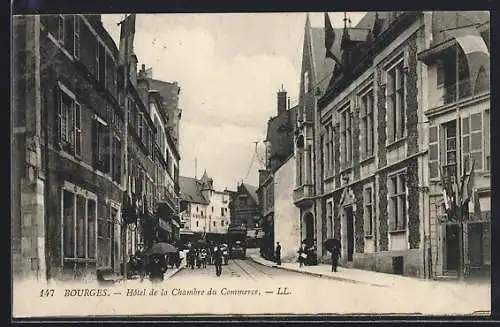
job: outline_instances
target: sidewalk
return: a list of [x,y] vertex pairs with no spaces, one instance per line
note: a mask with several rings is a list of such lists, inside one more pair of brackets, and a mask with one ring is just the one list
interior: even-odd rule
[[427,286],[434,287],[441,287],[463,289],[463,287],[476,286],[481,288],[490,287],[490,283],[483,283],[479,285],[468,285],[464,283],[448,281],[438,281],[391,274],[371,271],[352,268],[338,267],[337,272],[331,272],[331,265],[321,264],[314,266],[305,266],[299,267],[299,263],[282,263],[280,267],[276,263],[264,259],[257,254],[251,254],[250,259],[257,263],[270,267],[292,271],[300,272],[318,277],[347,282],[374,286],[379,287],[404,287],[402,288]]
[[[185,266],[181,266],[178,268],[170,268],[165,272],[164,276],[164,280],[167,280],[171,278],[183,269],[185,268]],[[138,276],[133,276],[126,281],[128,282],[133,282],[140,281],[140,277]],[[122,278],[115,282],[116,285],[123,285],[125,282],[125,280]],[[149,280],[149,278],[145,277],[145,280]]]

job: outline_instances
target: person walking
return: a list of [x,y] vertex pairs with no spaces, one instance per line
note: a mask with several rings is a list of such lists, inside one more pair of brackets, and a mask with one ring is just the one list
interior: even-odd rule
[[339,259],[341,255],[340,253],[340,249],[338,245],[334,245],[336,246],[333,246],[331,254],[332,266],[332,272],[337,272],[338,262]]
[[305,245],[306,244],[302,243],[298,251],[298,257],[299,267],[302,267],[304,263],[306,256],[307,256],[305,250]]
[[163,268],[164,262],[164,256],[162,255],[154,255],[151,261],[149,266],[149,270],[150,280],[153,282],[159,282],[164,280],[164,266]]
[[277,242],[276,250],[275,253],[276,261],[277,265],[281,265],[281,246],[279,242]]
[[219,246],[217,246],[214,250],[214,263],[216,271],[216,276],[220,276],[222,272],[222,252]]

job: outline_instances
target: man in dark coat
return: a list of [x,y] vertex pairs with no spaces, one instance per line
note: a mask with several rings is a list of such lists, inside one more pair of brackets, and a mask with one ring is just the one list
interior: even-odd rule
[[281,265],[281,247],[279,242],[277,242],[276,250],[275,253],[276,261],[277,265]]
[[214,259],[214,263],[216,270],[216,276],[220,276],[222,272],[222,255],[223,257],[222,252],[220,248],[220,246],[217,246],[213,253]]
[[164,264],[165,264],[163,255],[153,255],[151,262],[150,260],[149,269],[149,273],[151,281],[156,282],[163,281],[164,277]]
[[338,261],[340,257],[340,249],[338,245],[334,245],[336,246],[333,246],[331,254],[332,266],[332,272],[337,272],[338,262]]

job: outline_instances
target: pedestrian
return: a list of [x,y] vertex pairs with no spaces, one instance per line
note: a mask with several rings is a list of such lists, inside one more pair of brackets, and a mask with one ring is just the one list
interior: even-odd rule
[[302,243],[298,251],[299,256],[298,257],[299,267],[302,267],[304,263],[304,261],[307,256],[305,250],[305,245],[306,244]]
[[338,245],[334,245],[332,249],[331,255],[332,265],[332,272],[337,272],[338,262],[339,259],[341,255],[340,253],[340,249]]
[[220,276],[222,272],[222,252],[219,245],[214,250],[214,263],[216,271],[216,276]]
[[200,255],[201,259],[201,263],[203,268],[206,268],[207,252],[205,248],[204,247],[201,251]]
[[276,258],[276,261],[277,265],[281,265],[281,246],[279,242],[277,242],[276,250],[275,254]]
[[164,256],[156,255],[154,255],[150,263],[149,271],[150,279],[152,282],[156,282],[163,281],[164,277],[164,261]]

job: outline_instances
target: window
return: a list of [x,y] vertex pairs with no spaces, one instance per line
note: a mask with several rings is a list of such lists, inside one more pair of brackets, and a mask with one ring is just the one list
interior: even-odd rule
[[333,175],[334,167],[334,154],[333,139],[333,135],[334,135],[332,122],[329,122],[326,126],[326,134],[324,137],[324,145],[325,177],[328,177]]
[[77,156],[81,155],[81,105],[75,101],[74,96],[65,91],[61,87],[60,92],[58,116],[59,140],[63,150],[69,153]]
[[406,173],[398,173],[388,177],[388,187],[390,202],[389,200],[389,205],[390,231],[401,231],[405,230],[406,226],[407,215],[406,194]]
[[374,147],[374,116],[373,112],[374,104],[373,94],[373,90],[368,91],[368,92],[361,96],[361,136],[362,154],[364,159],[373,155]]
[[454,120],[450,122],[443,125],[444,131],[444,143],[445,141],[444,148],[444,167],[447,175],[453,178],[457,178],[457,134],[456,121]]
[[225,222],[223,221],[225,220],[221,220],[221,226],[223,227]]
[[406,123],[405,110],[405,84],[404,61],[402,60],[387,71],[387,83],[386,87],[387,97],[387,105],[388,139],[389,142],[394,142],[404,137]]
[[98,58],[96,58],[98,66],[97,74],[98,74],[97,78],[99,82],[103,85],[106,85],[106,52],[104,47],[98,40],[98,49],[97,54],[98,52]]
[[373,220],[374,216],[373,211],[373,202],[372,187],[367,187],[368,188],[365,188],[364,198],[363,196],[364,204],[364,219],[365,217],[364,224],[365,236],[372,236],[373,234]]
[[216,221],[213,221],[213,226],[216,227]]
[[114,135],[112,139],[112,143],[111,164],[111,175],[113,180],[117,183],[121,183],[121,141],[119,137],[115,135]]
[[443,60],[437,60],[436,64],[437,76],[437,86],[438,88],[443,86],[445,82],[445,69],[444,65]]
[[109,129],[107,123],[96,115],[93,121],[92,133],[93,143],[94,168],[104,173],[110,173],[110,134]]
[[98,243],[98,259],[97,266],[101,268],[110,268],[112,265],[113,247],[114,221],[118,219],[119,210],[116,207],[112,206],[109,209],[109,214],[102,216],[98,219],[98,237],[97,235]]
[[214,211],[214,207],[212,205],[211,209],[213,213]]
[[308,93],[310,89],[309,90],[310,85],[309,80],[309,74],[306,70],[306,72],[304,72],[304,78],[303,82],[304,92],[306,94]]
[[225,214],[225,208],[221,208],[221,216],[224,216]]
[[341,122],[340,126],[341,130],[341,140],[342,154],[341,156],[343,164],[343,168],[347,168],[351,166],[352,150],[352,140],[351,127],[352,119],[349,107],[348,105],[347,108],[343,110],[340,114],[341,118]]
[[58,15],[56,16],[57,26],[57,31],[56,29],[57,34],[55,35],[60,43],[64,43],[64,15]]
[[73,41],[74,45],[73,53],[74,57],[78,59],[80,56],[80,19],[78,15],[75,15],[74,18],[74,43]]
[[438,126],[430,126],[429,131],[429,176],[431,179],[439,177],[439,162],[438,139]]
[[70,259],[87,259],[92,260],[96,258],[96,245],[95,241],[96,223],[96,199],[94,195],[87,197],[87,192],[75,186],[71,187],[65,186],[62,190],[62,225],[63,257],[65,260]]
[[138,113],[138,119],[137,117],[138,125],[137,133],[142,142],[145,142],[145,139],[143,137],[143,128],[145,128],[142,113]]

